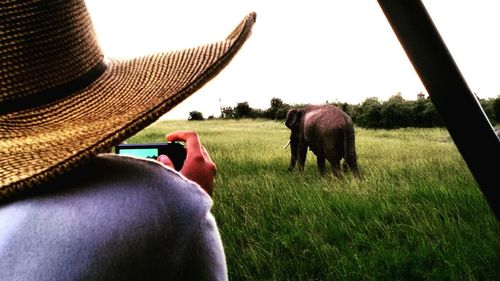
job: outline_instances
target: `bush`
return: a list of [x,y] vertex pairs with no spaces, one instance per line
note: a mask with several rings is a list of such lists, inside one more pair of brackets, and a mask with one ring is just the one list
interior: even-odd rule
[[400,93],[398,93],[382,104],[382,108],[380,112],[381,117],[380,122],[380,126],[385,129],[393,129],[411,126],[413,122],[414,118],[414,112],[410,104],[404,100]]
[[204,120],[203,114],[201,112],[197,111],[191,111],[189,114],[188,120],[191,121],[199,121]]
[[220,118],[223,119],[234,119],[235,117],[235,110],[231,107],[222,107],[221,110],[221,114]]
[[366,99],[356,110],[356,114],[352,116],[354,122],[358,125],[362,127],[369,128],[379,128],[380,126],[381,115],[382,105],[378,98],[372,97]]
[[270,108],[264,111],[264,117],[268,119],[275,120],[283,120],[285,119],[289,109],[290,109],[290,105],[284,103],[281,99],[273,97],[275,98],[272,98],[270,104]]
[[236,119],[245,118],[251,118],[252,116],[252,110],[249,105],[247,101],[238,103],[234,110]]
[[415,103],[414,109],[415,113],[415,122],[414,127],[433,127],[444,126],[438,113],[430,99],[426,99],[422,98],[423,99],[418,99]]
[[498,96],[497,96],[493,102],[493,109],[495,120],[496,123],[500,123],[500,95]]

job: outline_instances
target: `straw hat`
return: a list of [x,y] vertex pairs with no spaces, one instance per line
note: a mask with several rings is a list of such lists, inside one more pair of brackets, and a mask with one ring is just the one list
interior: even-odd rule
[[255,13],[248,14],[224,41],[185,50],[162,53],[129,60],[104,59],[97,42],[90,18],[83,0],[12,0],[0,3],[0,90],[0,199],[19,191],[32,187],[74,167],[84,160],[109,149],[149,125],[201,87],[220,72],[229,62],[249,36],[256,17]]

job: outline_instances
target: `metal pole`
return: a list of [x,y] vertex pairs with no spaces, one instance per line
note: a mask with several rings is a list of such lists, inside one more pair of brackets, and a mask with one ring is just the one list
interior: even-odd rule
[[439,113],[451,136],[497,219],[500,219],[500,207],[499,196],[495,194],[500,187],[500,143],[490,123],[477,99],[472,93],[454,61],[431,18],[420,0],[378,0],[379,4],[427,91],[436,109]]

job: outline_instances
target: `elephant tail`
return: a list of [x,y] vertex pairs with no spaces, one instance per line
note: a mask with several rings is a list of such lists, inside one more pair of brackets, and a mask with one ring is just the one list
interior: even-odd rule
[[344,148],[344,172],[348,171],[347,170],[346,165],[349,153],[349,132],[346,130],[344,130],[344,142],[343,140]]

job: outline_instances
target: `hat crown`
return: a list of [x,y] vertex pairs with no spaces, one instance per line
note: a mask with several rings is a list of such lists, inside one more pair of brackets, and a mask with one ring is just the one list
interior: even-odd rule
[[0,2],[0,103],[17,99],[17,98],[51,94],[49,90],[71,82],[86,73],[102,61],[103,55],[98,45],[89,14],[83,0],[8,0]]

